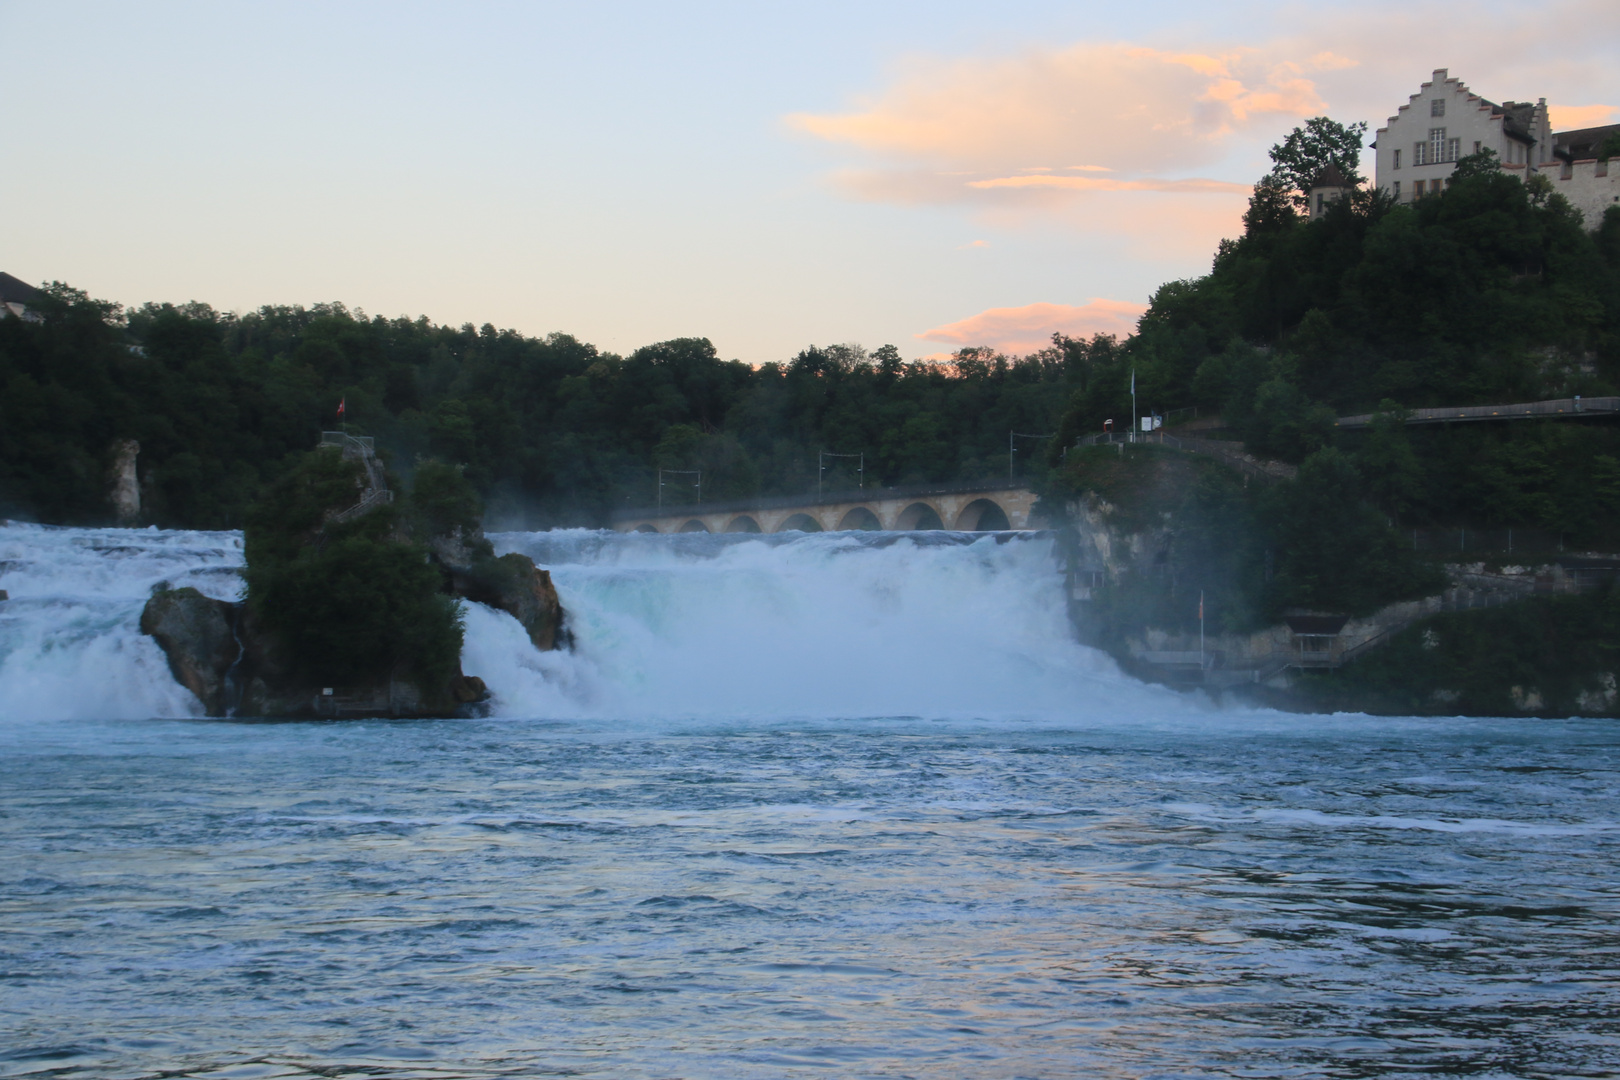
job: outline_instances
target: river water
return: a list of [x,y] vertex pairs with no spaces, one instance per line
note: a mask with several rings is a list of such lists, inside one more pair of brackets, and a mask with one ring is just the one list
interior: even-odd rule
[[0,530],[0,779],[0,1076],[121,1077],[770,1077],[1593,1076],[1620,1073],[1620,774],[1616,732],[1607,721],[1301,717],[1228,709],[1135,683],[1068,639],[1049,539],[968,536],[618,537],[581,532],[498,537],[552,567],[577,640],[574,653],[535,655],[506,615],[470,607],[464,667],[490,680],[498,714],[478,721],[297,723],[204,720],[133,622],[156,581],[236,594],[237,535],[0,526]]

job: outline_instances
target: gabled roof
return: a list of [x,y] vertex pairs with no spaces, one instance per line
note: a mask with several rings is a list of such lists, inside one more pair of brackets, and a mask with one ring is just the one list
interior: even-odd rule
[[46,295],[40,290],[4,272],[0,272],[0,303],[20,303],[26,305],[40,302]]
[[1552,139],[1555,154],[1562,159],[1570,161],[1595,158],[1601,145],[1612,135],[1620,131],[1620,123],[1605,126],[1554,133]]
[[1536,141],[1532,133],[1534,126],[1534,115],[1537,107],[1536,103],[1508,101],[1501,105],[1490,104],[1493,115],[1502,115],[1504,134],[1531,145]]
[[1322,188],[1345,188],[1353,186],[1336,165],[1330,163],[1311,181],[1311,189]]

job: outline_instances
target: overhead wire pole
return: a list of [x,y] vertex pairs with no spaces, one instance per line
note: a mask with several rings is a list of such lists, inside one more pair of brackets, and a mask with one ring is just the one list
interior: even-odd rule
[[1014,480],[1014,456],[1015,452],[1014,439],[1018,437],[1040,439],[1047,439],[1055,437],[1056,433],[1041,434],[1021,433],[1009,430],[1009,467],[1008,478],[1010,482]]
[[697,493],[695,503],[701,503],[701,470],[676,470],[658,469],[657,505],[660,510],[662,506],[662,493],[665,483],[663,478],[665,474],[674,475],[692,475],[698,477],[694,486]]
[[824,459],[828,457],[839,458],[859,458],[858,477],[859,487],[864,491],[864,452],[856,453],[838,453],[822,451],[818,451],[818,499],[823,493],[823,480],[825,469]]

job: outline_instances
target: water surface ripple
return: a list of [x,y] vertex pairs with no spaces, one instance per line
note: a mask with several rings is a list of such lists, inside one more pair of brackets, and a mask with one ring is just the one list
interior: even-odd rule
[[0,1076],[203,1076],[1022,1077],[1612,1076],[1620,1067],[1620,902],[1613,879],[1620,820],[1615,731],[1604,722],[1315,719],[1213,713],[1196,720],[1035,725],[883,719],[664,724],[509,720],[334,724],[79,720],[0,727]]

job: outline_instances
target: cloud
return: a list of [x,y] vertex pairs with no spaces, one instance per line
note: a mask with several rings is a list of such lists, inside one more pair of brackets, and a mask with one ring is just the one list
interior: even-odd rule
[[1093,298],[1084,305],[1035,303],[1019,307],[992,308],[971,317],[914,335],[919,339],[958,346],[988,346],[1009,354],[1027,354],[1047,347],[1054,332],[1087,337],[1097,333],[1113,334],[1122,338],[1134,333],[1137,321],[1146,309],[1142,304],[1103,298]]
[[1043,175],[1029,175],[970,181],[968,187],[979,189],[1008,188],[1041,188],[1083,191],[1158,191],[1188,193],[1240,193],[1246,197],[1253,191],[1250,185],[1198,178],[1182,180],[1123,180]]
[[1083,232],[1106,232],[1134,251],[1155,256],[1206,254],[1222,236],[1235,235],[1251,188],[1235,178],[1194,174],[1231,156],[1233,141],[1284,129],[1326,108],[1313,82],[1314,73],[1340,71],[1356,62],[1319,46],[1290,54],[1252,48],[1162,49],[1118,42],[1078,44],[991,57],[913,59],[901,67],[886,88],[844,112],[790,115],[788,125],[839,150],[847,162],[827,175],[831,186],[848,199],[910,206],[959,204],[975,209],[982,223],[1017,229],[1058,224]]
[[1571,130],[1599,126],[1613,122],[1620,113],[1620,107],[1605,105],[1592,105],[1578,106],[1549,104],[1549,118],[1555,131]]
[[836,114],[791,114],[788,125],[828,142],[845,145],[895,166],[1006,176],[1056,159],[1087,163],[1079,168],[1140,175],[1182,170],[1221,158],[1228,135],[1267,117],[1297,118],[1319,112],[1324,105],[1307,73],[1351,62],[1325,53],[1300,62],[1268,59],[1250,48],[1213,53],[1164,51],[1124,43],[1084,43],[1057,50],[1031,50],[1019,55],[980,59],[922,59],[912,61],[886,90],[852,111]]

